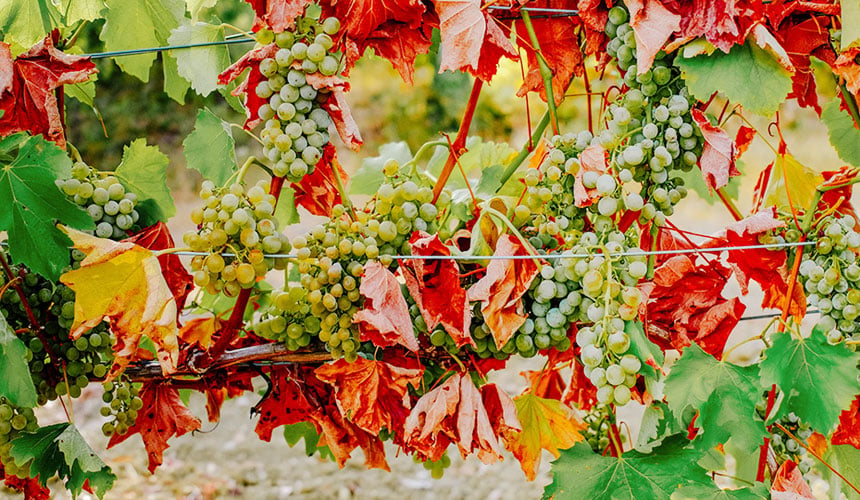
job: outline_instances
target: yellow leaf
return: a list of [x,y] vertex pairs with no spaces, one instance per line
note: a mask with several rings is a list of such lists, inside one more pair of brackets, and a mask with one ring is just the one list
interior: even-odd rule
[[774,163],[769,167],[771,171],[767,189],[764,206],[776,206],[779,211],[785,213],[792,213],[791,206],[798,212],[807,210],[812,203],[817,186],[824,181],[823,175],[797,161],[790,153],[778,154]]
[[79,269],[62,274],[60,280],[76,292],[74,321],[70,334],[75,338],[102,322],[106,316],[110,319],[111,327],[116,339],[114,364],[108,375],[109,379],[115,377],[132,361],[136,359],[139,343],[144,335],[148,336],[156,345],[158,360],[165,375],[175,371],[178,360],[177,308],[173,295],[164,278],[157,258],[151,251],[129,242],[119,242],[98,238],[76,230],[60,226],[72,240],[75,247],[86,254]]
[[185,342],[189,344],[193,344],[197,343],[202,349],[207,350],[212,344],[212,336],[222,327],[222,321],[217,317],[213,315],[203,316],[204,317],[193,318],[183,325],[179,332],[179,337]]
[[519,421],[523,430],[519,432],[503,432],[505,446],[520,462],[522,469],[529,480],[534,480],[540,465],[542,449],[546,449],[556,457],[560,455],[560,450],[569,448],[584,438],[579,432],[587,427],[575,418],[572,411],[558,400],[543,398],[527,393],[514,398]]

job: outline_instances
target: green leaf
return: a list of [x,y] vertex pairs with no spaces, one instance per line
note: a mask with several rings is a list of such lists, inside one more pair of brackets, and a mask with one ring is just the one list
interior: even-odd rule
[[857,366],[860,354],[853,352],[843,344],[831,345],[826,341],[826,335],[816,327],[808,338],[797,340],[787,333],[778,334],[764,354],[765,358],[761,363],[761,382],[766,388],[775,383],[785,396],[772,413],[770,419],[774,420],[793,412],[803,421],[809,423],[813,429],[827,436],[837,424],[841,411],[848,408],[856,395],[860,392],[860,384],[857,380]]
[[105,8],[105,4],[103,0],[61,0],[62,4],[60,10],[64,17],[64,22],[67,26],[71,26],[83,20],[92,21],[101,17],[101,13]]
[[[197,47],[192,50],[174,50],[171,55],[175,57],[178,63],[178,73],[191,83],[191,87],[199,94],[205,97],[218,87],[218,75],[230,65],[230,57],[227,45],[222,44],[203,47]],[[224,42],[225,38],[224,27],[207,23],[199,22],[191,24],[184,24],[172,30],[168,40],[169,45],[179,45]]]
[[740,45],[735,45],[728,54],[721,51],[688,58],[679,57],[675,60],[693,96],[702,101],[707,101],[714,92],[720,92],[732,103],[739,104],[749,111],[768,116],[776,112],[791,90],[791,75],[772,55],[750,42]]
[[821,119],[827,126],[829,139],[840,159],[854,166],[860,166],[860,131],[855,126],[852,118],[847,111],[840,110],[840,103],[839,99],[834,99],[824,105],[822,110]]
[[180,76],[177,61],[170,51],[162,53],[162,65],[164,77],[164,92],[173,100],[180,104],[184,104],[186,95],[191,85],[184,77]]
[[[484,142],[480,137],[469,137],[466,144],[468,151],[459,157],[459,164],[470,179],[478,179],[483,171],[497,165],[504,166],[518,153],[506,143]],[[435,149],[426,169],[436,178],[440,175],[448,156],[448,147],[440,146]],[[466,181],[456,165],[446,185],[451,190],[466,188]]]
[[665,359],[663,351],[646,336],[644,330],[642,323],[639,321],[627,321],[625,325],[625,331],[628,335],[630,339],[630,344],[629,353],[637,357],[640,361],[642,366],[640,371],[647,377],[657,379],[659,375],[657,371],[648,361],[662,367]]
[[763,483],[757,483],[752,487],[730,490],[722,490],[700,485],[696,485],[684,487],[672,494],[671,500],[714,500],[727,499],[750,500],[770,499],[770,492],[767,486]]
[[[93,73],[86,82],[75,84],[66,84],[63,88],[65,95],[76,99],[80,102],[94,109],[94,101],[96,92],[95,83],[98,79],[98,73]],[[82,54],[84,51],[77,46],[73,46],[65,52],[72,54]]]
[[82,209],[67,199],[54,183],[55,179],[64,179],[70,177],[71,161],[62,149],[38,136],[28,137],[23,134],[16,134],[0,142],[0,157],[12,157],[12,150],[17,147],[17,155],[11,163],[5,164],[0,163],[0,208],[0,231],[8,231],[9,247],[13,260],[23,263],[39,274],[53,280],[58,279],[62,269],[68,265],[70,240],[55,227],[55,220],[78,229],[90,229],[94,227],[91,219]]
[[221,187],[230,178],[237,168],[237,162],[234,147],[235,142],[230,125],[222,120],[207,108],[203,108],[198,111],[194,129],[183,142],[184,152],[188,167],[198,171],[205,177]]
[[635,449],[643,453],[650,453],[653,449],[661,444],[664,438],[682,432],[683,430],[672,417],[671,412],[666,404],[661,401],[656,401],[646,407],[643,414]]
[[169,189],[166,183],[166,172],[169,161],[168,157],[161,152],[157,146],[148,146],[144,138],[134,140],[130,145],[124,147],[122,162],[116,170],[115,175],[127,190],[135,193],[138,197],[138,206],[142,206],[141,215],[148,220],[144,221],[143,225],[149,225],[158,221],[165,222],[177,212]]
[[10,453],[16,463],[23,465],[30,461],[30,477],[38,477],[38,481],[44,486],[55,474],[65,481],[66,488],[75,496],[81,492],[84,484],[88,481],[90,486],[99,498],[103,498],[106,492],[112,487],[116,477],[108,466],[95,454],[75,427],[67,422],[39,428],[35,433],[25,433],[12,442]]
[[[850,445],[834,445],[827,448],[827,453],[823,458],[855,486],[860,485],[860,450]],[[858,494],[852,489],[841,479],[832,474],[829,470],[824,467],[819,467],[823,475],[826,479],[829,475],[831,479],[829,482],[832,492],[834,487],[841,489],[841,492],[845,494],[849,500],[855,500],[860,499],[860,494]],[[836,495],[831,495],[831,498],[839,498],[838,492]]]
[[843,51],[856,42],[860,36],[860,2],[853,0],[845,0],[841,2],[841,47]]
[[588,444],[581,442],[569,449],[562,451],[560,457],[552,463],[553,480],[544,491],[544,499],[564,500],[569,499],[609,499],[616,500],[665,499],[681,488],[697,486],[699,492],[714,492],[718,489],[704,469],[696,464],[700,452],[686,447],[690,442],[682,435],[675,435],[665,440],[663,445],[648,454],[631,451],[619,457],[603,456],[594,453]]
[[14,405],[31,408],[37,406],[37,395],[35,386],[32,380],[26,358],[27,348],[21,340],[16,336],[3,315],[0,313],[0,396],[4,396]]
[[407,143],[403,141],[384,144],[380,147],[378,156],[364,159],[361,165],[350,180],[349,189],[349,194],[355,194],[374,195],[380,186],[384,183],[385,179],[383,171],[384,164],[390,159],[394,159],[402,165],[411,160],[413,156]]
[[274,216],[282,229],[288,226],[298,223],[300,218],[295,201],[295,191],[288,185],[283,185],[280,196],[279,195]]
[[761,395],[757,366],[741,367],[722,361],[718,361],[694,343],[683,351],[682,357],[675,362],[666,380],[664,389],[668,404],[678,422],[685,428],[689,423],[683,417],[686,410],[691,409],[700,412],[695,424],[700,430],[696,438],[702,447],[709,448],[725,442],[732,437],[737,444],[745,444],[750,452],[756,449],[766,434],[764,424],[757,415],[755,406]]
[[28,49],[41,40],[56,27],[60,25],[60,15],[53,3],[49,0],[8,0],[3,2],[3,6],[0,10],[0,29],[4,34],[5,42],[12,41]]
[[[105,14],[106,23],[100,35],[101,40],[105,43],[105,51],[114,51],[165,46],[172,29],[176,28],[184,17],[185,5],[182,0],[107,0],[108,9]],[[144,82],[148,82],[150,68],[156,57],[156,53],[146,53],[116,58],[115,61],[122,70],[136,77]]]
[[191,15],[193,23],[197,21],[200,13],[203,9],[212,7],[216,5],[217,0],[187,0],[187,8]]
[[320,436],[312,424],[308,422],[301,422],[296,424],[292,424],[284,426],[284,437],[286,442],[290,447],[294,447],[302,439],[304,439],[305,451],[306,455],[310,457],[317,453],[319,453],[321,459],[328,460],[334,460],[333,454],[328,446],[318,446]]

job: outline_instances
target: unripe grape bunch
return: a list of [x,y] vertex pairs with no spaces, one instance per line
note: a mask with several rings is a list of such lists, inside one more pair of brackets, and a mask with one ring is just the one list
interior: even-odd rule
[[278,48],[274,57],[263,59],[259,67],[265,79],[259,82],[254,91],[258,97],[267,101],[258,109],[258,116],[265,124],[261,136],[264,154],[273,164],[273,173],[279,177],[284,177],[293,182],[300,182],[305,175],[312,173],[323,154],[323,147],[330,142],[328,130],[332,122],[331,117],[321,104],[330,97],[328,87],[317,88],[309,81],[307,76],[318,73],[325,77],[332,77],[341,71],[341,55],[335,52],[333,38],[340,29],[340,22],[335,18],[327,18],[321,22],[309,17],[299,17],[292,29],[276,34],[264,34],[262,40],[271,38]]
[[318,337],[321,327],[320,319],[310,314],[310,305],[307,300],[308,291],[300,286],[288,285],[283,289],[272,291],[270,304],[263,308],[254,326],[255,333],[264,338],[284,343],[292,352],[310,345],[313,338]]
[[71,201],[84,208],[97,227],[91,232],[101,238],[107,238],[118,240],[128,237],[128,233],[137,228],[140,215],[136,208],[138,198],[135,193],[127,191],[114,175],[100,173],[84,163],[79,161],[74,164],[71,171],[72,177],[64,180],[57,180],[56,184]]
[[276,200],[274,196],[268,193],[268,182],[261,181],[250,187],[240,182],[236,182],[225,188],[218,188],[210,181],[204,181],[200,193],[205,205],[191,211],[191,221],[198,225],[197,230],[186,232],[182,239],[193,251],[208,252],[207,256],[195,256],[191,263],[195,284],[213,295],[222,292],[228,296],[236,296],[241,290],[253,287],[257,280],[275,266],[275,260],[265,255],[287,252],[290,248],[287,238],[279,230],[279,225],[274,215]]
[[115,433],[121,435],[127,434],[129,427],[134,425],[139,412],[143,407],[143,403],[138,395],[140,390],[139,384],[134,384],[125,377],[121,377],[113,381],[105,382],[103,386],[104,391],[102,399],[105,404],[100,410],[101,416],[111,419],[102,425],[102,431],[105,436],[110,437]]
[[25,433],[36,432],[39,428],[33,409],[29,408],[19,407],[13,404],[4,397],[0,397],[0,462],[3,466],[4,472],[7,476],[14,476],[20,478],[29,478],[30,463],[22,465],[15,462],[12,458],[10,453],[13,440]]

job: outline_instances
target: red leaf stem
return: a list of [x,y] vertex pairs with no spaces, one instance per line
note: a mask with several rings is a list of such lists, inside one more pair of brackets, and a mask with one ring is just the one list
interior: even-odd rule
[[435,203],[448,180],[453,169],[456,164],[457,157],[464,152],[466,141],[477,104],[478,98],[480,94],[483,82],[480,78],[476,78],[474,82],[463,118],[459,129],[450,149],[448,158],[438,179],[433,191],[434,194],[432,202]]

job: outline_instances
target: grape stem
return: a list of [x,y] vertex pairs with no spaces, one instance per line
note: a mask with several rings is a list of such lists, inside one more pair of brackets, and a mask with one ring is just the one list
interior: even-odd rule
[[189,247],[174,247],[172,248],[164,249],[152,252],[155,257],[160,257],[160,256],[174,253],[179,252],[193,251],[193,249]]
[[466,141],[483,83],[482,79],[476,78],[473,84],[468,103],[457,134],[454,140],[446,162],[438,179],[434,187],[432,203],[436,203],[441,193],[451,174],[456,163],[456,155],[462,155],[465,151]]
[[848,89],[844,81],[839,84],[839,89],[846,103],[850,113],[853,119],[855,126],[860,126],[860,110],[858,110],[858,105],[852,93]]
[[501,221],[505,225],[509,232],[519,240],[528,254],[534,257],[534,260],[537,265],[541,265],[540,258],[532,246],[522,235],[512,223],[505,215],[491,207],[486,202],[481,206],[482,214],[487,214],[493,216]]
[[521,10],[520,13],[537,59],[539,66],[539,70],[545,89],[547,106],[552,124],[553,132],[558,135],[558,125],[556,104],[553,92],[552,81],[552,71],[547,64],[541,50],[540,45],[529,14],[526,10]]
[[550,114],[546,111],[537,125],[528,143],[523,146],[520,151],[511,161],[507,166],[500,179],[500,183],[496,192],[500,191],[502,188],[532,151],[531,145],[536,143],[543,134],[550,121]]
[[719,188],[715,190],[717,195],[723,204],[725,206],[736,221],[739,221],[743,219],[743,215],[742,214],[732,199],[728,197],[724,191],[724,188]]
[[338,166],[336,160],[332,159],[329,166],[331,169],[339,195],[340,195],[341,203],[346,209],[352,221],[357,220],[356,212],[342,182]]
[[809,453],[818,460],[847,484],[851,488],[860,495],[860,489],[852,483],[827,462],[817,453],[806,444],[799,439],[792,433],[778,422],[775,422],[774,425],[780,429]]

